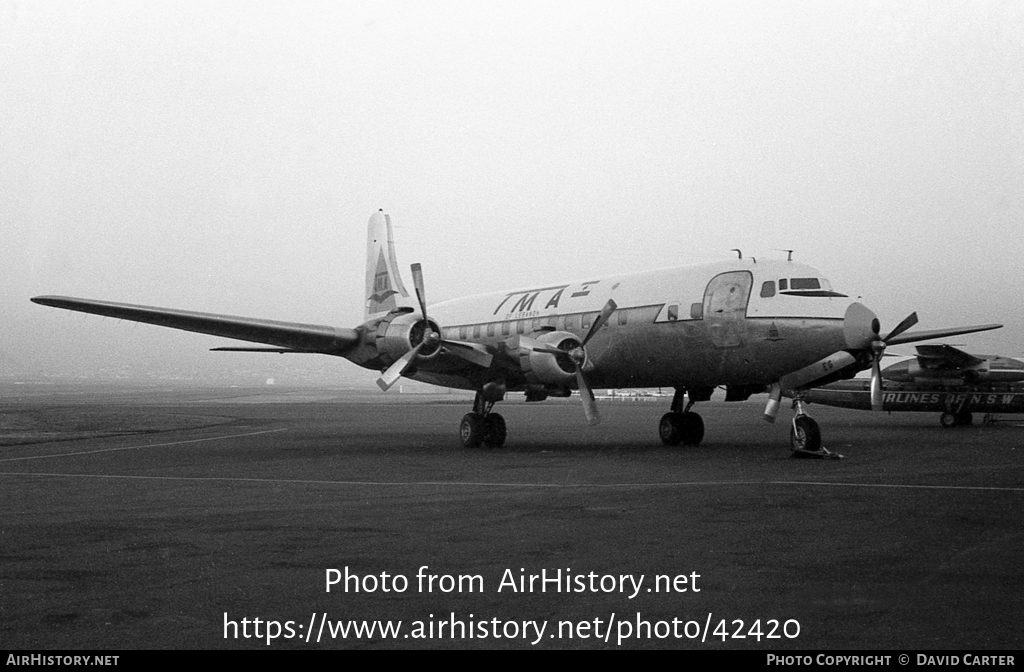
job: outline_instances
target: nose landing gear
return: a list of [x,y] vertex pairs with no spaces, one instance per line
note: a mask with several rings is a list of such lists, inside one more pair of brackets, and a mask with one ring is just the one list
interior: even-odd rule
[[791,435],[791,443],[794,457],[804,457],[842,459],[843,456],[829,451],[822,446],[821,433],[818,423],[804,412],[802,395],[798,394],[794,397],[793,407],[796,412],[792,422]]

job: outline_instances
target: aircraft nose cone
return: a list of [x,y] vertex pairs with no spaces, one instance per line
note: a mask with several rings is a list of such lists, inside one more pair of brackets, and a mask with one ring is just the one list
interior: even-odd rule
[[851,349],[868,349],[874,341],[878,340],[880,325],[875,313],[859,302],[854,302],[847,308],[844,318],[843,327],[844,335],[847,347]]

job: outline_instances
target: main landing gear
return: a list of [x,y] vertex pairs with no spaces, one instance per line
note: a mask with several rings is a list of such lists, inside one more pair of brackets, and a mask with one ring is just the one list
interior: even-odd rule
[[463,417],[460,424],[460,437],[462,444],[465,448],[477,448],[484,446],[491,448],[496,448],[502,446],[506,440],[507,432],[505,420],[499,413],[490,412],[497,400],[487,400],[483,392],[478,391],[475,396],[473,411]]
[[794,457],[808,457],[840,459],[844,456],[829,451],[822,446],[821,431],[817,422],[804,412],[802,397],[798,393],[794,398],[793,407],[796,411],[791,428],[791,443]]
[[704,436],[704,424],[701,416],[690,410],[697,400],[691,397],[687,403],[683,406],[685,391],[677,388],[673,399],[670,412],[665,414],[661,419],[659,425],[659,434],[663,443],[668,446],[676,446],[681,445],[694,446],[700,444]]
[[973,424],[973,415],[967,407],[968,395],[963,395],[958,403],[951,403],[947,401],[945,411],[940,417],[940,424],[945,428],[949,428],[961,426],[968,426]]
[[[962,410],[957,412],[944,412],[940,417],[940,423],[943,427],[948,428],[959,426],[973,425],[973,416],[971,412]],[[985,415],[987,420],[988,414]],[[990,422],[985,423],[990,425]]]

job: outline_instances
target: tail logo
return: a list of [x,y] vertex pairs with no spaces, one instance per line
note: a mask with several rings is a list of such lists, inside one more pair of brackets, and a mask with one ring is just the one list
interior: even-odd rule
[[392,287],[390,273],[385,258],[383,250],[381,250],[379,256],[375,273],[372,293],[367,299],[368,306],[374,311],[383,310],[392,310],[398,306],[392,297],[400,293]]

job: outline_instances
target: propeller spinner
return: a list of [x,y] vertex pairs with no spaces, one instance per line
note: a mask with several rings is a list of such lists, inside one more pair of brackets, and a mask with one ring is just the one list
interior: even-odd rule
[[411,266],[415,290],[422,317],[423,333],[419,343],[397,360],[378,378],[377,384],[385,392],[398,381],[410,367],[418,355],[424,351],[431,353],[441,346],[446,346],[449,351],[460,357],[483,367],[489,367],[493,358],[484,347],[477,344],[444,339],[439,332],[434,330],[434,324],[428,319],[425,297],[425,288],[421,264],[416,263]]
[[586,346],[595,334],[605,325],[617,306],[614,300],[609,299],[581,342],[577,345],[568,349],[554,348],[536,348],[535,351],[556,355],[566,355],[575,367],[577,384],[587,420],[590,425],[596,425],[601,422],[594,395],[584,373],[584,368],[587,362]]

